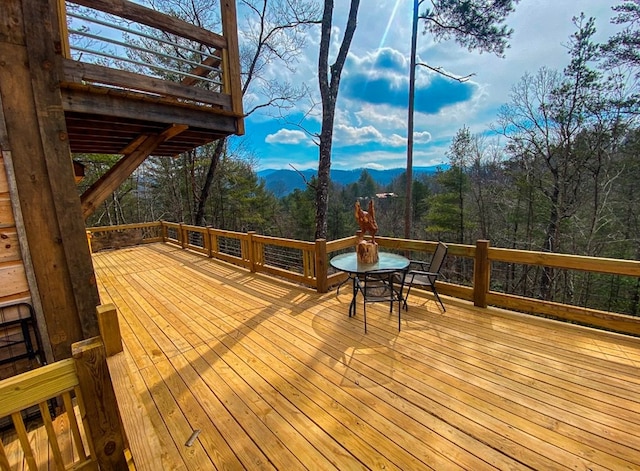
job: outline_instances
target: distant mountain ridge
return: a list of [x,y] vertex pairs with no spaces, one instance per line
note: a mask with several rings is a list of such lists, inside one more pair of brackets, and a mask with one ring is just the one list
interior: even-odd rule
[[[266,188],[274,193],[278,197],[286,196],[296,189],[303,189],[305,186],[305,182],[300,174],[308,181],[317,174],[317,170],[313,169],[302,170],[298,172],[288,169],[266,169],[257,172],[258,177],[265,180]],[[331,170],[331,177],[332,181],[343,185],[347,185],[358,181],[363,170],[366,170],[377,184],[382,185],[388,185],[394,179],[405,172],[406,168],[398,168],[382,170],[363,168],[348,170]],[[446,163],[441,165],[421,167],[414,167],[413,172],[414,176],[425,173],[430,174],[436,173],[438,169],[445,170],[449,167]]]

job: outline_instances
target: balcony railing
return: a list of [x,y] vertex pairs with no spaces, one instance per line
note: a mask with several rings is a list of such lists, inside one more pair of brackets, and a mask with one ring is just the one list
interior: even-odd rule
[[114,1],[102,0],[61,0],[59,8],[64,77],[67,86],[88,85],[177,102],[188,103],[219,110],[238,116],[242,115],[235,9],[235,2],[220,2],[222,35],[208,31],[178,19],[125,0]]
[[[640,283],[640,261],[611,259],[508,249],[490,247],[489,241],[480,240],[474,245],[450,244],[446,264],[443,271],[445,281],[439,282],[438,291],[443,294],[473,302],[478,307],[496,306],[527,313],[532,313],[640,336],[640,316],[630,315],[638,307],[637,290],[631,289],[625,291],[626,303],[609,304],[609,309],[599,309],[565,301],[561,302],[506,291],[504,280],[514,278],[516,273],[526,276],[530,270],[545,271],[547,277],[551,271],[566,277],[568,272],[577,273],[575,280],[598,279],[599,275],[625,278],[627,285],[636,286]],[[330,270],[328,260],[337,253],[354,250],[358,240],[355,236],[328,242],[321,240],[307,242],[263,236],[252,232],[242,233],[168,222],[121,225],[88,228],[89,241],[93,250],[162,241],[246,268],[252,272],[261,272],[306,285],[322,293],[345,279],[346,274]],[[403,253],[414,259],[427,259],[435,249],[437,242],[375,237],[378,244],[385,250]],[[616,306],[626,306],[626,311],[615,311]]]

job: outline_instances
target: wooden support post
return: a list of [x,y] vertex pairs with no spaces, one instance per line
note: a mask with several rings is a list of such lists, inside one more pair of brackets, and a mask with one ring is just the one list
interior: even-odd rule
[[180,223],[179,226],[179,231],[178,236],[180,244],[182,249],[185,249],[187,245],[187,232],[185,228],[184,227],[184,223]]
[[156,433],[151,420],[138,393],[135,389],[123,350],[116,307],[112,304],[98,306],[96,310],[110,377],[117,400],[117,405],[136,469],[140,471],[154,471],[168,468],[162,461],[162,445]]
[[[227,85],[225,92],[231,94],[232,107],[232,111],[240,117],[244,114],[243,109],[240,66],[236,4],[236,0],[224,0],[220,2],[222,23],[223,35],[227,42],[227,47],[223,54],[224,61],[223,66],[223,79]],[[243,118],[238,118],[236,134],[243,135],[245,131],[244,122]]]
[[316,287],[317,293],[326,293],[328,290],[327,267],[327,262],[326,239],[316,239],[315,244],[315,274],[317,283]]
[[210,245],[211,257],[212,257],[219,252],[218,242],[218,238],[216,233],[215,232],[211,227],[209,230],[210,241]]
[[212,231],[212,227],[208,226],[206,231],[205,238],[206,238],[205,247],[207,251],[207,256],[210,258],[214,257],[213,256],[213,248]]
[[490,264],[488,256],[488,250],[491,242],[487,240],[477,240],[476,245],[474,268],[473,301],[475,306],[484,308],[487,307],[487,295],[489,291],[490,283]]
[[119,325],[117,317],[117,313],[115,305],[111,304],[97,306],[96,311],[101,337],[104,345],[107,358],[123,351],[123,347]]
[[92,235],[91,231],[86,231],[88,247],[89,247],[89,253],[91,254],[93,253],[92,249],[92,245],[91,238],[92,240]]
[[256,263],[254,250],[255,248],[253,237],[256,233],[255,231],[249,231],[247,234],[248,236],[246,252],[247,250],[247,254],[243,254],[243,258],[249,262],[249,266],[250,272],[255,273],[256,271]]
[[17,0],[3,0],[0,5],[0,123],[0,148],[12,155],[12,182],[19,196],[22,218],[20,231],[25,234],[30,256],[29,279],[35,281],[37,293],[46,324],[52,353],[55,360],[69,357],[72,342],[97,335],[98,328],[95,316],[95,307],[99,302],[94,271],[86,239],[85,227],[77,192],[60,90],[60,73],[54,46],[58,39],[53,31],[58,21],[51,21],[55,5],[47,1]]
[[203,240],[203,248],[205,251],[208,257],[211,257],[211,250],[210,245],[211,247],[209,232],[209,228],[208,226],[202,234]]
[[97,460],[101,469],[124,470],[128,469],[124,451],[124,437],[121,426],[117,403],[106,360],[106,350],[99,336],[72,344],[72,352],[83,398],[90,430],[91,438],[94,444]]
[[160,222],[161,226],[161,232],[162,242],[165,243],[167,242],[168,236],[168,228],[165,222],[163,221]]

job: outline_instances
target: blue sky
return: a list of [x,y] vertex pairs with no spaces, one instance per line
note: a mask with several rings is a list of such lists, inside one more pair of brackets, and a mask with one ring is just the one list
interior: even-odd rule
[[[419,33],[417,60],[459,76],[475,74],[467,83],[461,83],[447,79],[421,67],[417,67],[413,166],[430,166],[448,162],[445,154],[458,130],[466,125],[473,134],[485,134],[496,117],[498,108],[508,102],[512,86],[526,73],[534,73],[544,66],[561,71],[568,62],[566,45],[575,28],[571,19],[582,12],[596,18],[597,40],[604,40],[618,30],[610,22],[612,7],[623,1],[595,0],[522,0],[507,22],[515,30],[505,58],[465,50],[452,42],[434,43],[430,37]],[[407,116],[412,0],[378,0],[374,2],[361,2],[358,25],[343,74],[337,104],[332,163],[334,170],[364,167],[383,169],[406,167]],[[278,120],[266,112],[252,115],[245,121],[246,135],[241,138],[243,147],[250,149],[259,170],[270,168],[317,168],[318,148],[309,133],[319,132],[320,105],[309,114],[309,103],[304,101],[291,110],[287,120]],[[317,66],[319,31],[318,27],[308,31],[307,46],[299,57],[293,74],[277,63],[272,63],[267,76],[308,86],[316,103],[320,103],[317,80]],[[334,27],[341,40],[349,1],[338,0],[335,7]],[[330,60],[332,64],[339,44],[335,38]],[[239,9],[240,40],[242,40],[243,14]]]

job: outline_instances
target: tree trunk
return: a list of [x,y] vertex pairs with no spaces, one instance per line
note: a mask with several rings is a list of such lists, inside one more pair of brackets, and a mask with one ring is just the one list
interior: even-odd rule
[[206,204],[210,195],[210,192],[216,170],[226,144],[226,139],[219,139],[216,143],[211,160],[201,192],[200,196],[197,201],[197,206],[194,217],[194,225],[199,226],[203,225],[205,209]]
[[351,0],[349,15],[343,39],[335,62],[329,69],[328,58],[331,40],[333,5],[333,0],[325,0],[323,15],[321,25],[321,36],[318,67],[319,85],[322,101],[322,127],[320,137],[318,175],[316,191],[316,224],[315,239],[327,239],[328,190],[330,176],[332,141],[335,109],[339,87],[340,77],[357,24],[356,19],[359,6],[359,0]]
[[[555,181],[551,201],[551,210],[549,220],[547,227],[545,241],[543,247],[543,251],[551,253],[555,253],[558,244],[559,230],[559,211],[560,197],[559,182]],[[540,290],[542,299],[547,300],[551,300],[551,290],[553,278],[553,269],[545,266],[542,272],[542,278],[540,284]]]

